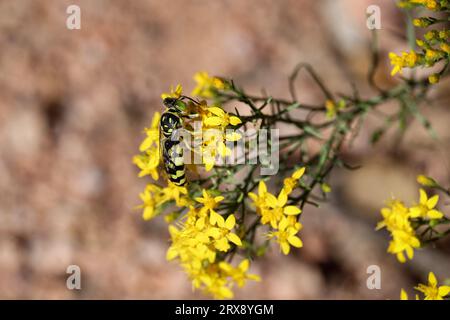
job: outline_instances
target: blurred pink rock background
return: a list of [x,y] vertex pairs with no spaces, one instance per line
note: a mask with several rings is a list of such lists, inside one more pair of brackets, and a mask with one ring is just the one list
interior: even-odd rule
[[[149,124],[153,112],[161,109],[160,93],[180,82],[189,92],[193,87],[192,75],[199,70],[232,78],[250,92],[259,93],[263,87],[274,97],[288,96],[287,78],[297,62],[311,63],[334,92],[352,92],[351,82],[355,83],[363,96],[371,95],[366,79],[369,62],[370,31],[366,27],[366,7],[372,4],[380,5],[382,18],[381,43],[381,64],[376,77],[380,86],[387,87],[398,81],[389,75],[390,68],[386,53],[406,48],[403,15],[390,0],[334,0],[314,1],[298,0],[192,1],[100,0],[71,1],[1,0],[0,8],[0,298],[62,299],[155,299],[204,298],[199,292],[192,292],[190,283],[177,265],[164,260],[169,243],[167,228],[161,218],[144,223],[139,212],[132,209],[139,203],[138,194],[145,184],[130,161],[142,138],[142,129]],[[415,175],[426,172],[446,184],[450,182],[449,82],[443,82],[432,92],[433,102],[424,111],[441,138],[433,141],[417,122],[408,131],[399,148],[386,137],[373,149],[368,142],[371,133],[380,123],[377,117],[369,117],[360,136],[345,156],[354,163],[364,166],[358,171],[336,171],[331,182],[333,190],[330,202],[318,209],[308,207],[303,216],[303,248],[286,258],[274,247],[265,258],[253,264],[254,272],[262,276],[263,282],[252,283],[237,292],[236,298],[259,299],[398,299],[401,288],[411,288],[432,269],[439,278],[450,277],[450,241],[442,241],[435,247],[419,251],[412,262],[402,265],[385,252],[389,241],[387,233],[374,231],[384,200],[394,195],[410,202],[419,198]],[[323,96],[307,75],[302,74],[297,83],[299,98],[306,103],[323,103]],[[66,289],[66,267],[71,264],[79,265],[82,273],[82,291]],[[379,264],[382,274],[382,290],[370,290],[366,288],[367,266]],[[81,6],[81,30],[68,30],[65,25],[69,4]],[[395,105],[385,105],[387,112]]]

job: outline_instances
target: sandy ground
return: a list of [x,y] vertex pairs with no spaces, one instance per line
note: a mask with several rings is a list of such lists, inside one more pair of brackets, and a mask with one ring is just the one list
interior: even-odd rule
[[[370,4],[378,4],[382,9],[381,66],[376,79],[386,88],[395,82],[389,75],[387,52],[404,49],[402,15],[391,1],[307,0],[181,1],[53,1],[1,0],[0,9],[0,298],[131,299],[204,298],[198,292],[192,292],[190,284],[178,266],[165,260],[165,252],[169,245],[167,228],[161,218],[146,223],[133,207],[139,203],[138,194],[144,185],[131,161],[142,137],[141,130],[148,125],[153,112],[162,109],[159,97],[171,84],[182,83],[189,92],[193,87],[192,74],[202,70],[232,78],[251,92],[258,93],[263,87],[274,96],[287,96],[287,77],[297,62],[310,62],[334,92],[351,92],[351,82],[355,83],[364,97],[372,94],[365,80],[369,60],[368,49],[370,33],[365,24],[365,9]],[[450,277],[450,242],[441,242],[434,248],[419,251],[411,263],[401,265],[387,252],[388,234],[373,231],[384,201],[393,194],[408,201],[418,198],[414,175],[425,172],[448,184],[450,176],[449,82],[432,92],[436,102],[427,106],[425,113],[432,121],[441,139],[434,142],[418,124],[412,125],[400,147],[387,138],[373,149],[368,142],[371,131],[380,123],[370,116],[365,128],[345,157],[364,167],[356,171],[338,171],[333,176],[333,193],[329,203],[319,209],[309,208],[304,212],[302,237],[305,247],[286,258],[274,247],[267,256],[254,264],[254,271],[264,279],[237,291],[237,298],[292,299],[336,298],[397,299],[401,288],[410,288],[432,270],[440,277]],[[302,75],[297,83],[300,99],[309,103],[323,103],[323,96],[308,76]],[[81,6],[82,30],[69,30],[65,27],[66,7],[74,3]],[[80,265],[82,273],[82,291],[66,289],[66,267],[72,264]],[[370,290],[366,288],[367,266],[379,265],[382,273],[382,290]]]

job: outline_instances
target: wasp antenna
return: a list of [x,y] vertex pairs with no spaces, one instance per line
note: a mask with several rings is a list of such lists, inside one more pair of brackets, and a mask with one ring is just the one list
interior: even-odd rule
[[182,95],[179,97],[184,99],[185,98],[193,102],[198,105],[200,105],[200,103],[194,99],[190,97]]

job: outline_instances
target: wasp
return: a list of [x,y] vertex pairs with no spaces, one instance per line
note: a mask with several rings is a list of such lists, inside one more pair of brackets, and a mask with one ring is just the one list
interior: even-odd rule
[[161,117],[160,122],[160,143],[161,157],[163,161],[163,165],[168,178],[172,183],[178,186],[183,186],[187,183],[186,176],[186,170],[183,155],[183,148],[181,144],[182,140],[178,133],[183,127],[183,117],[190,117],[187,113],[188,105],[184,102],[185,98],[197,104],[198,102],[186,96],[181,96],[178,98],[164,98],[163,103],[166,108]]

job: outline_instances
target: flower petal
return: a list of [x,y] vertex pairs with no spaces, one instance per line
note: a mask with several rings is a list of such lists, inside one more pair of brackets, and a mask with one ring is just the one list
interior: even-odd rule
[[302,177],[305,172],[306,169],[307,168],[303,167],[298,169],[292,174],[292,178],[293,178],[297,180],[298,180]]
[[231,215],[226,219],[225,224],[225,228],[229,230],[233,229],[234,225],[235,227],[236,221],[235,217],[233,214]]
[[223,124],[223,120],[222,118],[213,116],[214,117],[209,117],[204,120],[204,124],[208,126],[219,126]]
[[266,201],[269,206],[273,208],[276,208],[278,204],[278,201],[276,197],[270,193],[267,193],[266,196]]
[[430,209],[432,209],[436,206],[439,199],[439,195],[434,195],[434,196],[429,199],[428,199],[427,203],[427,207]]
[[427,216],[431,219],[439,219],[443,217],[443,213],[437,210],[433,210],[435,209],[431,210],[427,212]]
[[228,233],[230,234],[226,234],[228,235],[226,236],[228,240],[238,246],[242,246],[242,244],[241,240],[237,235],[233,233]]
[[246,272],[249,268],[249,266],[250,264],[248,259],[244,259],[238,266],[238,267],[242,272]]
[[283,231],[288,227],[289,223],[289,222],[287,218],[283,218],[278,225],[278,229],[281,231]]
[[419,190],[420,194],[420,204],[427,205],[428,197],[426,193],[423,189],[421,189]]
[[217,224],[220,228],[224,228],[225,226],[225,219],[223,218],[224,217],[216,213],[217,215]]
[[440,286],[438,290],[438,292],[439,296],[443,297],[447,296],[450,292],[450,286]]
[[290,248],[289,244],[286,242],[282,242],[281,241],[280,246],[282,250],[283,254],[287,255],[289,254]]
[[288,242],[293,246],[299,248],[300,248],[304,245],[303,244],[300,238],[296,236],[292,236],[288,238]]
[[241,119],[235,116],[230,116],[230,124],[234,126],[239,124],[242,123]]
[[437,286],[437,280],[433,272],[429,272],[428,279],[429,285],[433,286],[433,287]]
[[290,215],[297,215],[301,213],[301,211],[298,207],[294,206],[286,206],[283,211],[285,213],[283,214]]
[[223,196],[216,196],[214,199],[214,200],[216,203],[221,201],[225,199]]
[[279,207],[283,207],[287,202],[288,198],[288,196],[285,190],[283,189],[282,189],[278,196],[278,205]]
[[408,300],[408,296],[404,289],[401,289],[400,299],[403,300]]
[[215,115],[219,117],[223,117],[225,115],[225,111],[222,109],[218,107],[211,107],[207,108],[208,111]]
[[265,182],[261,180],[259,183],[258,190],[258,192],[260,196],[267,192],[267,188]]

